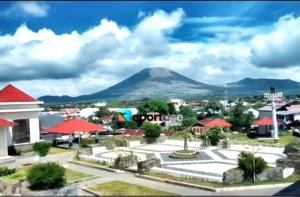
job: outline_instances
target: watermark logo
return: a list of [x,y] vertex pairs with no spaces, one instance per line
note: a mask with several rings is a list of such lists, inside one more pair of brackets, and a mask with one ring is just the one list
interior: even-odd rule
[[123,109],[125,110],[120,110],[118,111],[124,115],[119,115],[118,118],[120,122],[124,122],[125,120],[128,121],[133,121],[131,120],[132,112],[131,110]]

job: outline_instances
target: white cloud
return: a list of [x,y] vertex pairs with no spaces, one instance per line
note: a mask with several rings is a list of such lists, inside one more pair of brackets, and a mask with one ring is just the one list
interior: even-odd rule
[[213,67],[209,65],[205,67],[205,70],[207,74],[212,75],[221,74],[222,72],[223,71],[219,68],[213,68]]
[[[260,69],[251,63],[254,57],[263,60],[268,59],[272,50],[265,55],[264,49],[270,49],[270,46],[275,46],[281,51],[290,46],[285,44],[286,42],[290,44],[297,43],[299,32],[298,18],[287,16],[282,18],[275,24],[273,32],[266,35],[258,27],[253,29],[249,34],[257,34],[250,43],[240,40],[240,35],[247,34],[242,28],[233,27],[237,33],[230,28],[220,32],[227,36],[232,34],[232,43],[220,39],[210,43],[198,42],[191,43],[182,41],[173,43],[169,39],[175,30],[180,28],[185,17],[185,13],[181,8],[169,13],[160,10],[142,17],[134,28],[128,28],[108,19],[102,19],[99,24],[82,33],[74,32],[63,34],[57,34],[50,29],[41,29],[35,32],[24,25],[20,26],[13,35],[0,35],[0,66],[0,77],[1,87],[10,82],[30,94],[36,97],[44,95],[69,95],[73,96],[93,93],[112,86],[144,68],[149,67],[166,67],[201,82],[216,84],[220,84],[235,81],[247,77],[264,77],[269,76],[298,80],[297,69],[280,69],[274,70],[266,68]],[[280,59],[291,58],[289,53],[280,53]],[[290,40],[286,40],[286,31],[289,31]],[[271,45],[271,41],[271,37],[275,42]],[[281,72],[280,76],[274,75]]]
[[251,59],[253,63],[260,67],[275,68],[279,68],[290,67],[295,66],[300,64],[299,48],[300,42],[300,17],[295,18],[293,14],[288,14],[288,15],[281,17],[277,23],[274,26],[272,31],[266,34],[258,35],[253,38],[250,43],[253,55]]
[[185,19],[184,22],[187,23],[216,23],[229,22],[234,21],[247,20],[247,18],[243,17],[238,17],[234,16],[230,17],[209,17],[203,16],[205,17],[190,17]]
[[7,17],[14,16],[18,16],[29,15],[35,17],[45,17],[48,15],[48,11],[50,7],[47,4],[39,2],[30,1],[28,2],[21,2],[13,3],[12,6],[5,10],[1,12],[0,11],[0,16],[9,16]]

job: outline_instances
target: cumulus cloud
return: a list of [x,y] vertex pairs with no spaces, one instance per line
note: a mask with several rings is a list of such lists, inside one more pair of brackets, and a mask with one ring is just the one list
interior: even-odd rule
[[232,17],[208,17],[204,16],[206,17],[190,17],[185,19],[184,22],[187,23],[191,24],[198,23],[215,23],[230,22],[235,21],[248,20],[248,18],[244,17],[230,16]]
[[33,2],[18,2],[14,3],[7,9],[1,12],[0,11],[0,16],[9,16],[7,17],[14,16],[20,16],[29,15],[35,17],[45,17],[48,15],[48,11],[50,7],[47,4],[39,2],[35,2],[31,1]]
[[282,68],[296,66],[300,64],[299,48],[300,42],[300,17],[296,18],[293,14],[289,14],[280,18],[278,22],[273,26],[273,30],[269,33],[255,36],[251,41],[250,44],[253,56],[251,58],[252,63],[260,67],[273,68]]
[[[220,39],[210,43],[200,42],[187,42],[183,41],[171,42],[174,31],[182,26],[185,18],[185,13],[181,8],[168,13],[162,10],[145,14],[134,27],[121,26],[117,23],[108,19],[101,19],[99,24],[81,33],[75,31],[63,34],[57,34],[50,29],[31,30],[24,23],[14,33],[0,36],[0,84],[0,88],[7,84],[12,83],[26,92],[36,97],[44,95],[67,95],[74,96],[93,93],[112,86],[144,68],[149,67],[166,67],[198,81],[213,84],[226,83],[254,76],[259,77],[272,76],[280,72],[279,78],[290,78],[296,80],[298,76],[294,74],[297,70],[279,68],[275,71],[267,68],[259,69],[254,65],[253,61],[263,62],[270,61],[270,52],[266,54],[262,47],[256,43],[263,43],[262,46],[268,49],[272,46],[276,46],[276,50],[289,50],[286,38],[285,28],[293,26],[293,31],[289,36],[296,43],[299,33],[298,18],[289,15],[280,19],[274,26],[272,31],[267,34],[258,30],[247,34],[257,34],[250,42],[243,41],[239,38],[247,33],[236,27],[237,33],[232,29],[214,32],[220,37],[231,35],[231,42]],[[280,56],[283,61],[293,60],[294,64],[298,64],[289,53],[281,52]],[[271,34],[277,41],[272,45],[268,38]],[[288,44],[293,44],[290,40]]]

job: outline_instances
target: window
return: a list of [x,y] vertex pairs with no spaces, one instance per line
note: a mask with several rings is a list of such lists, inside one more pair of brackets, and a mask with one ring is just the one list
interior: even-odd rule
[[15,120],[13,121],[19,125],[14,126],[13,129],[13,143],[25,143],[30,142],[30,132],[29,119],[23,119],[19,120]]

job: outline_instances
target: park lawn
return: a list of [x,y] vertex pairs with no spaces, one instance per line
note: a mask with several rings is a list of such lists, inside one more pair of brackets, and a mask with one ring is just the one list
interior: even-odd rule
[[73,149],[65,148],[55,147],[51,147],[49,153],[50,154],[57,154],[61,153],[74,152],[77,150]]
[[70,182],[74,182],[74,181],[86,178],[90,178],[94,176],[94,175],[84,173],[67,169],[66,172],[67,181]]
[[[255,143],[274,144],[278,144],[272,139],[256,139],[252,139],[248,138],[246,134],[238,134],[238,135],[233,137],[233,140],[236,141],[240,142],[249,143],[250,146],[252,144]],[[292,142],[294,142],[292,141],[298,137],[291,135],[284,135],[279,137],[279,144],[284,146]]]
[[119,181],[114,181],[106,183],[100,184],[99,184],[91,186],[89,189],[104,196],[180,196],[180,195],[173,193],[163,191],[150,188],[146,187]]
[[163,173],[147,172],[146,175],[155,177],[160,178],[177,181],[189,183],[199,185],[210,187],[218,188],[231,187],[239,187],[248,186],[263,185],[278,184],[289,183],[293,183],[300,180],[300,172],[297,172],[295,173],[291,176],[283,180],[279,181],[263,181],[254,183],[252,182],[247,182],[232,184],[228,184],[216,182],[207,182],[202,180],[190,179],[182,177],[177,177]]
[[[16,169],[16,173],[9,175],[1,177],[3,179],[8,182],[16,181],[21,180],[25,180],[26,178],[27,171],[30,169],[30,166],[26,167],[24,167],[18,168]],[[66,173],[67,181],[69,182],[73,182],[80,179],[92,177],[94,176],[89,174],[78,172],[79,171],[75,171],[68,169],[67,168]]]

